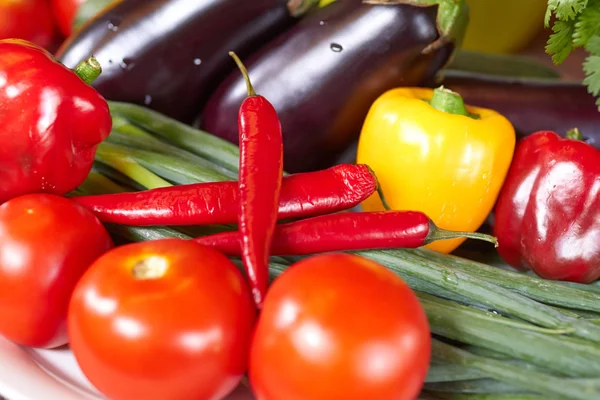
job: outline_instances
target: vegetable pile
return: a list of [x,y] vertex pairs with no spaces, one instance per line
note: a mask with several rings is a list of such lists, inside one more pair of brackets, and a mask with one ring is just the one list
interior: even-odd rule
[[[26,40],[0,39],[0,116],[6,135],[0,135],[0,169],[5,173],[0,193],[0,335],[19,345],[47,349],[68,345],[87,379],[108,399],[225,399],[242,384],[259,400],[382,399],[471,400],[600,399],[600,149],[584,127],[556,133],[552,123],[541,130],[523,130],[530,118],[513,104],[509,113],[474,100],[482,87],[496,86],[502,94],[511,78],[454,70],[447,63],[457,55],[466,22],[465,2],[453,0],[279,1],[233,2],[229,0],[206,0],[178,14],[182,1],[126,0],[104,9],[67,40],[56,56]],[[334,159],[358,138],[356,163],[339,163]],[[169,16],[162,41],[140,32],[157,32],[155,19]],[[554,93],[560,85],[546,77],[541,92]],[[516,79],[538,97],[536,82]],[[599,118],[588,109],[583,119],[591,124]],[[558,0],[548,9],[565,13]]]

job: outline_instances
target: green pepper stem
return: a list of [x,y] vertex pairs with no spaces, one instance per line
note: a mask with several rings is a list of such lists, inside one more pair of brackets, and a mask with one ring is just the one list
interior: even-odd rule
[[89,58],[79,63],[72,71],[83,81],[87,84],[90,85],[101,75],[102,71],[101,65],[93,55]]
[[235,52],[231,51],[230,50],[229,54],[234,60],[241,72],[244,78],[246,85],[247,89],[248,97],[256,96],[257,95],[254,89],[250,80],[248,72],[246,68],[240,59]]
[[583,136],[579,130],[578,128],[572,128],[566,132],[566,138],[574,140],[578,140],[581,141],[583,140]]
[[441,86],[438,88],[434,89],[432,99],[431,97],[430,104],[431,106],[436,109],[447,113],[468,116],[469,115],[466,109],[464,102],[462,98],[459,94]]
[[439,228],[432,222],[430,222],[430,227],[429,232],[425,240],[425,245],[435,241],[452,239],[463,238],[475,239],[477,240],[486,241],[494,244],[495,247],[498,247],[498,242],[497,238],[491,235],[474,232],[451,231]]

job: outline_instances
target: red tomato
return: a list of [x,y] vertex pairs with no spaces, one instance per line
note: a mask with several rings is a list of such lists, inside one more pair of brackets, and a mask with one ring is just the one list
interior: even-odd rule
[[252,386],[258,400],[318,400],[325,399],[364,400],[409,400],[417,397],[427,374],[431,350],[429,326],[424,312],[416,296],[402,280],[384,267],[370,260],[347,254],[326,254],[312,257],[296,263],[275,281],[268,292],[251,347],[249,374]]
[[73,352],[83,372],[100,391],[113,400],[222,399],[238,385],[247,367],[250,340],[256,314],[249,288],[242,275],[230,260],[217,251],[187,240],[165,239],[122,246],[108,252],[93,264],[75,289],[69,312],[69,333]]
[[46,0],[11,0],[7,1],[0,1],[0,39],[15,38],[27,40],[45,48],[49,48],[52,45],[55,38],[55,28],[50,8]]
[[78,10],[81,4],[82,4],[87,0],[51,0],[51,4],[53,13],[56,20],[59,28],[63,35],[67,37],[71,35],[73,23]]
[[48,194],[31,194],[12,199],[0,206],[0,335],[22,345],[46,348],[61,346],[67,343],[66,323],[69,300],[76,283],[95,259],[112,247],[112,241],[103,226],[90,211],[68,199]]

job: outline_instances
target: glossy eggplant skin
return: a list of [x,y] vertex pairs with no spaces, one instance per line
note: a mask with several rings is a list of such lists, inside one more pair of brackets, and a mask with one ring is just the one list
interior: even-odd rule
[[94,53],[104,70],[93,86],[109,100],[125,101],[149,107],[186,123],[191,123],[213,90],[235,67],[227,53],[232,49],[243,57],[260,47],[264,42],[276,36],[295,23],[296,19],[291,17],[285,0],[124,0],[107,9],[83,26],[81,30],[61,46],[57,54],[59,60],[71,68]]
[[[335,159],[358,135],[365,117],[373,101],[384,92],[394,87],[419,85],[431,77],[446,64],[455,47],[450,41],[425,55],[423,49],[439,38],[436,22],[437,7],[418,7],[410,5],[368,5],[359,0],[344,0],[335,2],[306,16],[295,25],[249,58],[244,60],[257,93],[266,97],[276,108],[282,124],[284,144],[284,166],[287,172],[312,171],[335,164]],[[247,92],[241,74],[234,72],[219,87],[210,99],[200,117],[200,125],[206,130],[235,143],[238,141],[237,112]]]
[[472,75],[468,76],[448,75],[443,78],[442,84],[462,96],[466,104],[493,109],[507,117],[514,126],[519,136],[525,136],[540,130],[551,130],[562,136],[569,130],[575,127],[579,129],[587,142],[595,147],[600,149],[600,112],[595,103],[595,99],[580,82],[565,82],[554,80],[542,80],[495,77],[487,75]]

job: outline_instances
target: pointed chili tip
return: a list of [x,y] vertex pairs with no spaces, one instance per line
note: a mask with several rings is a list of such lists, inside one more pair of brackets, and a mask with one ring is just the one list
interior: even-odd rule
[[102,73],[102,69],[100,64],[93,54],[88,59],[81,62],[73,69],[73,72],[84,82],[90,86]]
[[578,128],[575,127],[567,131],[565,136],[566,136],[567,139],[577,140],[581,141],[583,140],[583,136]]
[[241,72],[244,78],[246,84],[248,97],[256,96],[257,95],[254,89],[250,80],[248,72],[246,68],[239,57],[238,57],[236,53],[232,51],[228,51],[230,52],[228,53],[234,60]]

